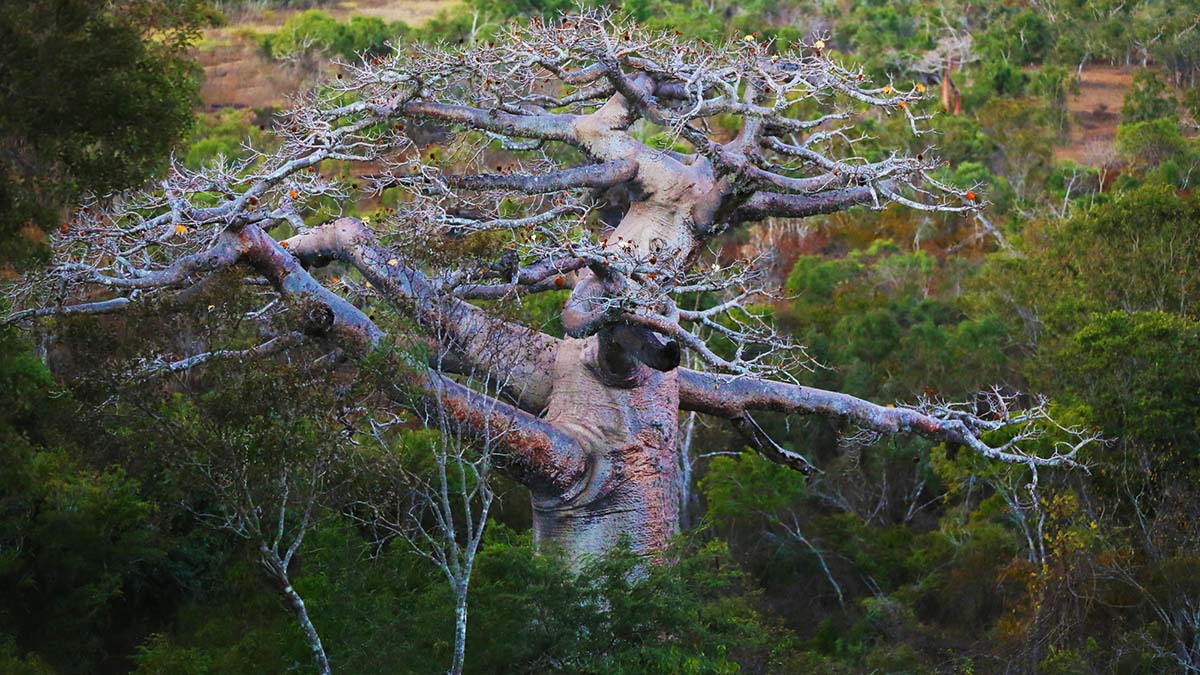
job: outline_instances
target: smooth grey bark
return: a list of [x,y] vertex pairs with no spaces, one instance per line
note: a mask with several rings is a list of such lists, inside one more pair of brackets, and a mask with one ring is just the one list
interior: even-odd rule
[[605,380],[612,375],[600,365],[600,339],[594,336],[586,339],[567,339],[560,345],[554,371],[555,384],[544,419],[579,440],[586,458],[586,469],[567,491],[532,491],[535,541],[541,545],[552,544],[575,558],[602,553],[625,535],[636,552],[659,551],[678,530],[680,498],[676,452],[678,389],[675,372],[661,372],[640,364],[634,369],[628,386],[614,386]]
[[468,618],[468,579],[464,580],[461,588],[455,588],[455,594],[456,598],[455,605],[454,651],[452,664],[449,673],[453,675],[461,675],[465,662],[465,658]]
[[271,569],[291,612],[295,615],[296,619],[305,635],[313,660],[317,667],[318,671],[321,675],[331,675],[332,671],[330,663],[318,632],[310,617],[303,599],[291,584],[290,576],[284,567],[285,562],[276,555],[264,544],[259,548],[264,563]]

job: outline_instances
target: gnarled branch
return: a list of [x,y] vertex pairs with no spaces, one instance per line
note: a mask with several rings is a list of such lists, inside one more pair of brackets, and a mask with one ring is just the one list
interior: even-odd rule
[[[1064,451],[1045,457],[1025,453],[1012,441],[997,447],[988,446],[981,438],[983,433],[1015,424],[1024,424],[1035,421],[1034,417],[1017,415],[988,421],[960,410],[922,411],[916,408],[882,406],[847,394],[748,377],[736,378],[680,369],[680,408],[732,419],[742,418],[750,411],[757,410],[816,415],[842,420],[863,428],[888,435],[912,433],[932,440],[966,445],[986,458],[1031,466],[1076,466],[1078,451],[1099,438],[1083,430],[1059,428],[1070,433],[1077,441]],[[1035,418],[1052,422],[1041,410]]]

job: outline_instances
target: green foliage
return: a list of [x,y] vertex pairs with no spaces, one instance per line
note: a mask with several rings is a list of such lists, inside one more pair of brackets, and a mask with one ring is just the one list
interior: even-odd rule
[[1144,69],[1138,71],[1134,76],[1132,85],[1125,97],[1122,109],[1122,124],[1134,124],[1176,117],[1176,101],[1166,90],[1165,86],[1153,70]]
[[187,144],[188,148],[184,160],[185,165],[193,169],[198,169],[222,157],[229,161],[235,161],[246,158],[248,154],[245,148],[247,144],[262,151],[264,147],[265,136],[246,113],[232,108],[228,108],[211,114],[199,116]]
[[[1197,242],[1192,224],[1199,214],[1194,196],[1182,196],[1162,185],[1148,185],[1115,196],[1068,220],[1037,224],[1026,232],[1028,256],[1019,261],[997,258],[981,276],[994,311],[1000,311],[1037,351],[1021,365],[1036,388],[1072,405],[1056,412],[1060,422],[1098,428],[1110,442],[1092,451],[1093,479],[1078,492],[1065,491],[1040,501],[1052,524],[1044,539],[1052,562],[1040,571],[1031,571],[1027,609],[1003,617],[1003,632],[1027,640],[1039,621],[1089,621],[1115,634],[1122,625],[1139,632],[1139,645],[1088,643],[1081,637],[1059,643],[1039,657],[1038,668],[1050,672],[1088,672],[1119,657],[1129,672],[1151,672],[1165,667],[1148,647],[1172,639],[1149,616],[1134,612],[1078,612],[1065,599],[1117,570],[1122,581],[1106,584],[1104,592],[1114,599],[1154,598],[1153,602],[1184,603],[1195,592],[1171,582],[1157,586],[1159,564],[1187,566],[1187,559],[1200,540],[1188,504],[1196,473],[1200,376],[1191,357],[1200,346],[1195,301]],[[1122,535],[1125,527],[1144,533],[1128,539]],[[953,464],[943,463],[939,470],[953,473]]]
[[0,671],[14,675],[53,675],[56,671],[35,654],[21,655],[12,640],[0,635]]
[[1117,131],[1117,148],[1122,157],[1128,159],[1133,166],[1142,169],[1171,166],[1176,173],[1182,168],[1190,169],[1185,176],[1174,176],[1168,183],[1183,187],[1197,181],[1191,175],[1200,164],[1200,154],[1196,142],[1183,136],[1178,119],[1163,117],[1154,120],[1120,125]]
[[1051,648],[1050,653],[1039,665],[1039,671],[1048,675],[1084,675],[1093,671],[1084,657],[1074,650],[1066,649]]
[[828,260],[819,256],[800,256],[788,278],[784,289],[798,299],[780,315],[786,323],[804,328],[799,336],[820,363],[838,363],[839,374],[827,373],[821,384],[869,397],[902,398],[932,386],[944,392],[966,392],[983,385],[988,373],[997,374],[1005,359],[1003,352],[1005,337],[1002,327],[990,318],[967,319],[956,306],[937,299],[937,288],[952,279],[944,277],[934,258],[923,252],[904,253],[891,241],[878,241],[864,251],[853,251],[846,258]]
[[394,39],[402,39],[410,30],[407,25],[402,22],[387,23],[378,17],[368,16],[351,16],[342,31],[340,50],[348,58],[358,54],[378,54],[387,53],[387,41]]
[[[747,580],[722,545],[681,546],[665,564],[651,566],[622,548],[589,563],[578,573],[572,572],[565,560],[551,553],[535,554],[530,538],[493,523],[488,542],[480,553],[472,583],[471,625],[466,673],[541,673],[548,669],[577,673],[765,673],[789,647],[786,632],[764,621],[754,608],[755,596],[746,590]],[[346,673],[434,673],[449,660],[451,612],[446,584],[426,563],[393,544],[373,559],[363,559],[367,544],[352,527],[331,520],[323,523],[307,559],[304,583],[298,586],[318,620],[334,663]],[[215,595],[185,610],[174,634],[156,636],[142,646],[138,656],[138,673],[246,673],[280,669],[303,657],[300,641],[290,638],[295,628],[276,618],[270,594],[233,569]],[[254,629],[247,631],[235,617],[254,617]]]
[[871,2],[855,2],[847,20],[839,23],[834,37],[859,53],[873,55],[872,60],[885,63],[898,63],[904,61],[908,54],[916,54],[934,47],[935,37],[923,15],[923,8],[921,2]]
[[1147,186],[1125,193],[1068,221],[1048,221],[1030,228],[1027,234],[1029,255],[1021,260],[997,258],[995,266],[982,278],[983,285],[999,289],[993,294],[1018,326],[1022,321],[1020,315],[1041,317],[1030,329],[1062,338],[1076,331],[1088,314],[1110,308],[1128,311],[1166,311],[1194,317],[1200,309],[1196,303],[1200,282],[1197,264],[1200,260],[1200,236],[1190,224],[1200,217],[1200,205],[1194,196],[1181,196],[1164,186]]
[[[0,73],[5,103],[0,110],[0,259],[27,255],[37,248],[37,231],[57,228],[62,207],[88,191],[103,193],[140,183],[163,168],[173,146],[190,127],[197,89],[195,66],[182,55],[200,25],[211,19],[202,0],[127,0],[105,4],[86,0],[40,0],[0,4]],[[153,15],[153,28],[145,21]]]
[[1187,112],[1193,120],[1200,119],[1200,86],[1192,86],[1184,91],[1181,103]]
[[564,333],[561,320],[561,307],[571,291],[563,290],[533,295],[522,299],[514,318],[520,320],[524,324],[556,337],[562,337]]
[[515,1],[497,0],[468,0],[468,6],[482,15],[488,17],[494,17],[502,20],[519,16],[553,16],[570,10],[577,5],[567,0],[519,0]]
[[[5,599],[4,624],[47,658],[78,673],[87,670],[81,666],[104,650],[103,631],[115,621],[124,589],[160,556],[150,522],[153,507],[140,498],[138,485],[117,468],[98,473],[84,470],[63,451],[41,451],[11,443],[0,458],[6,467],[0,493],[9,496],[1,537],[22,542],[20,552],[0,558],[0,581]],[[38,634],[33,631],[40,626],[56,626],[55,630]]]
[[289,18],[279,32],[271,35],[265,46],[268,53],[275,58],[285,58],[291,56],[297,56],[312,50],[333,53],[341,38],[342,30],[336,19],[322,11],[313,9],[303,12]]
[[971,91],[968,105],[977,106],[982,105],[991,98],[998,97],[1010,98],[1024,96],[1028,78],[1018,67],[1007,61],[992,61],[985,64]]
[[60,672],[84,672],[137,625],[128,614],[130,598],[164,560],[154,522],[155,506],[142,497],[139,484],[119,468],[91,469],[79,457],[79,435],[72,439],[68,402],[55,391],[47,371],[9,328],[0,333],[5,358],[0,361],[0,463],[6,468],[0,474],[0,620],[0,635],[12,635],[16,642],[1,643],[0,662],[6,672],[39,672],[45,662]]
[[743,458],[717,457],[708,466],[706,475],[700,484],[708,505],[706,516],[717,521],[733,521],[744,518],[756,520],[763,514],[769,514],[783,511],[802,500],[807,492],[803,477],[782,466],[756,458]]
[[1095,316],[1071,337],[1061,353],[1056,355],[1066,388],[1086,400],[1096,412],[1099,421],[1117,437],[1160,445],[1187,439],[1193,448],[1200,438],[1195,435],[1200,431],[1200,366],[1193,357],[1200,348],[1200,323],[1186,317],[1160,312],[1112,312]]
[[977,119],[969,116],[943,115],[935,118],[933,125],[941,135],[939,156],[952,165],[957,165],[967,161],[979,163],[989,160],[998,150],[997,144],[988,134]]
[[391,40],[401,40],[409,31],[409,27],[400,21],[389,24],[378,17],[366,16],[351,16],[347,22],[341,23],[330,15],[320,10],[312,9],[289,17],[282,28],[278,32],[261,37],[264,50],[271,56],[277,59],[308,57],[318,54],[355,59],[361,54],[382,54],[388,51],[387,43]]
[[[226,541],[204,530],[191,513],[204,513],[218,522],[235,513],[244,498],[270,510],[289,497],[300,503],[321,461],[329,463],[319,476],[336,484],[338,470],[352,462],[329,462],[341,439],[315,412],[332,410],[330,398],[311,395],[302,370],[259,368],[235,377],[219,367],[208,372],[209,383],[222,382],[228,388],[187,388],[172,394],[152,385],[143,387],[100,415],[94,413],[96,388],[77,386],[79,404],[55,391],[44,366],[6,330],[0,372],[5,396],[21,397],[3,406],[0,416],[0,454],[7,469],[0,480],[0,634],[12,634],[21,653],[32,652],[62,672],[97,672],[110,654],[125,654],[154,630],[162,631],[185,598],[208,593],[230,564],[256,556],[254,549],[232,558]],[[63,333],[76,356],[93,360],[99,374],[129,349],[103,322],[86,321]],[[266,591],[262,605],[292,630],[284,640],[304,659],[303,640],[254,564],[247,576]],[[199,669],[206,660],[149,648],[158,672],[172,672],[175,663]],[[226,307],[213,304],[204,314],[220,317]],[[288,490],[280,497],[282,474]],[[200,297],[201,306],[216,298]]]
[[[692,520],[703,524],[656,566],[617,550],[576,572],[554,552],[534,553],[525,496],[516,487],[496,512],[472,582],[467,672],[693,673],[1028,672],[1167,672],[1174,633],[1149,607],[1180,608],[1195,602],[1200,526],[1196,526],[1200,327],[1200,204],[1177,190],[1195,185],[1200,154],[1190,127],[1176,119],[1173,89],[1151,70],[1137,73],[1117,135],[1123,174],[1056,159],[1072,120],[1066,108],[1079,64],[1151,60],[1174,86],[1193,81],[1200,63],[1194,3],[1050,2],[1042,12],[1014,3],[857,0],[843,3],[627,0],[592,4],[625,10],[650,26],[712,41],[741,32],[776,41],[777,51],[820,34],[836,57],[898,85],[919,77],[934,94],[940,74],[915,73],[914,64],[953,28],[972,35],[975,58],[952,76],[964,95],[964,114],[935,115],[936,134],[913,140],[899,117],[863,119],[862,155],[878,159],[897,149],[934,154],[949,163],[937,178],[981,193],[991,204],[985,215],[1015,251],[997,252],[976,221],[887,209],[813,219],[811,231],[777,250],[790,299],[767,308],[827,369],[795,374],[805,383],[899,404],[925,394],[959,400],[994,382],[1053,396],[1057,420],[1099,429],[1111,443],[1091,451],[1091,474],[1042,471],[1037,500],[1028,469],[989,462],[961,448],[901,436],[864,447],[837,443],[856,430],[836,421],[762,416],[759,421],[780,444],[815,459],[825,472],[807,479],[756,457],[696,459]],[[228,480],[243,465],[253,494],[271,496],[280,464],[331,456],[350,470],[338,476],[360,492],[396,484],[379,467],[426,471],[435,433],[406,427],[392,452],[365,445],[338,455],[328,440],[342,428],[330,417],[372,380],[395,375],[395,355],[381,354],[355,375],[359,380],[268,362],[244,375],[219,367],[137,393],[95,415],[93,405],[111,397],[116,363],[145,354],[128,336],[165,348],[180,334],[204,344],[250,345],[249,332],[220,333],[245,313],[244,298],[203,298],[208,314],[182,310],[166,318],[61,322],[74,397],[61,395],[46,368],[11,332],[0,338],[0,672],[77,672],[250,673],[305,670],[309,661],[303,638],[243,543],[206,529],[188,512],[221,513],[221,492],[201,479]],[[9,95],[0,116],[0,144],[11,179],[0,192],[5,239],[27,223],[53,228],[60,205],[83,189],[117,189],[151,175],[190,120],[194,73],[175,49],[204,17],[190,3],[53,1],[0,7],[0,76]],[[438,673],[449,662],[452,614],[444,578],[398,541],[377,542],[351,504],[324,508],[298,559],[296,581],[339,672]],[[484,40],[513,16],[552,15],[575,6],[555,0],[473,0],[423,25],[419,36],[374,18],[297,13],[263,45],[279,58],[379,54],[388,39]],[[222,110],[193,124],[186,164],[239,156],[242,139],[264,142],[250,114]],[[562,291],[527,296],[503,309],[509,317],[559,336]],[[699,424],[695,446],[701,453],[744,450],[742,438]],[[646,126],[646,141],[664,149],[686,147]],[[1032,447],[1046,453],[1064,435],[1050,427]],[[26,148],[38,155],[34,171],[17,170]],[[1193,86],[1182,100],[1194,117],[1200,97]],[[144,15],[169,7],[151,32]],[[1046,532],[1025,536],[1041,513]],[[711,120],[714,129],[733,131],[729,118]]]
[[1002,19],[990,21],[979,41],[979,50],[988,61],[1007,62],[1019,67],[1028,64],[1041,62],[1047,56],[1054,39],[1052,22],[1042,13],[1030,8],[1024,8],[1015,11],[1010,10],[1004,14]]

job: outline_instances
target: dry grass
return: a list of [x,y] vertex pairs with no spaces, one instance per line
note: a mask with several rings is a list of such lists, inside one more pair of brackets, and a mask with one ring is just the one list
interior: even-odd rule
[[1124,98],[1131,85],[1134,69],[1099,65],[1084,68],[1081,75],[1079,94],[1068,99],[1068,108],[1071,113],[1071,136],[1069,144],[1056,149],[1055,156],[1060,159],[1068,159],[1085,165],[1100,166],[1111,159]]
[[[278,30],[297,10],[271,10],[242,15],[228,26],[207,31],[195,49],[196,56],[204,70],[205,78],[201,93],[202,104],[205,111],[226,107],[262,109],[286,107],[289,96],[305,87],[311,76],[294,67],[268,59],[261,52],[253,36]],[[326,6],[321,9],[342,20],[354,14],[380,17],[387,22],[402,21],[412,26],[418,26],[457,4],[459,0],[356,0]]]
[[418,26],[437,16],[440,12],[445,11],[458,4],[458,0],[360,0],[356,2],[344,2],[331,9],[330,13],[336,16],[347,16],[354,14],[378,17],[388,22],[402,21],[411,26]]
[[286,107],[288,96],[302,89],[306,81],[305,75],[297,70],[267,59],[253,40],[243,35],[231,33],[226,39],[212,41],[210,48],[200,52],[197,57],[204,70],[204,80],[200,95],[205,110],[215,110],[223,107],[256,108]]
[[[448,10],[459,4],[460,0],[356,0],[319,5],[318,9],[342,21],[353,15],[376,16],[388,22],[402,21],[411,26],[420,26],[440,13]],[[288,9],[271,9],[259,11],[251,11],[235,16],[230,28],[264,32],[275,31],[285,23],[287,19],[304,10]]]

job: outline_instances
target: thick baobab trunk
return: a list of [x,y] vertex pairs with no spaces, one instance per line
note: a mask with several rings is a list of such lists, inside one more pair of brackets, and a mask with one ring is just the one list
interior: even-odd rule
[[[681,498],[677,441],[679,398],[678,372],[679,346],[644,330],[603,322],[606,280],[584,270],[563,314],[564,325],[570,335],[558,348],[545,420],[575,439],[583,449],[585,469],[569,490],[552,494],[533,492],[534,530],[538,545],[562,548],[574,560],[605,552],[624,540],[639,554],[660,550],[679,529]],[[695,225],[709,221],[723,189],[716,186],[707,161],[685,164],[660,151],[649,151],[615,129],[623,129],[628,111],[623,97],[616,97],[596,114],[577,121],[576,128],[590,152],[606,160],[636,159],[641,199],[632,203],[605,244],[640,258],[689,259],[697,246]]]
[[602,553],[626,537],[634,550],[645,553],[660,549],[678,529],[680,495],[676,451],[678,388],[676,371],[661,372],[640,364],[635,368],[631,382],[615,383],[607,381],[612,372],[599,362],[601,339],[597,335],[582,340],[566,339],[559,349],[555,367],[554,389],[545,419],[575,437],[585,449],[586,469],[570,490],[557,494],[533,493],[534,531],[537,545],[562,548],[573,559]]
[[943,109],[956,115],[961,114],[962,110],[961,95],[957,87],[953,82],[953,78],[956,68],[956,64],[952,61],[945,66],[942,76],[941,89],[941,101]]

